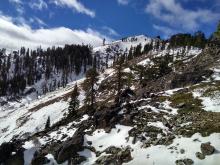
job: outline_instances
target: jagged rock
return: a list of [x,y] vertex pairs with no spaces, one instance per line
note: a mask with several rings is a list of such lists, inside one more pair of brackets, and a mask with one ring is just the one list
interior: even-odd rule
[[212,75],[213,73],[214,72],[210,70],[206,70],[202,69],[203,70],[196,70],[189,72],[185,72],[181,74],[175,74],[173,80],[171,82],[171,89],[172,89],[185,86],[187,85],[194,84],[198,83],[206,79],[203,77],[207,77]]
[[97,159],[94,165],[122,165],[120,163],[111,156],[107,156],[105,155],[106,156],[101,156],[101,157]]
[[8,159],[10,158],[11,154],[15,149],[14,145],[12,145],[14,144],[10,142],[8,143],[3,143],[0,147],[0,164],[4,162]]
[[112,155],[106,155],[102,156],[96,160],[95,165],[122,165],[122,163],[126,163],[132,160],[130,149],[130,148],[123,149],[117,148],[112,146],[112,147],[107,148],[106,150],[107,152],[105,153],[110,154]]
[[128,88],[123,91],[121,93],[119,97],[120,99],[119,98],[120,102],[125,102],[125,101],[130,99],[131,97],[135,96],[135,92],[129,88]]
[[132,124],[132,115],[124,115],[126,116],[122,119],[121,123],[122,125],[131,126]]
[[113,128],[117,122],[122,118],[120,117],[122,116],[118,115],[118,112],[122,109],[119,107],[111,107],[109,108],[105,107],[101,109],[96,111],[94,114],[94,119],[96,128],[106,128],[108,127]]
[[205,155],[203,153],[197,152],[196,152],[196,154],[195,154],[197,158],[203,160],[201,159],[205,159]]
[[182,148],[180,151],[181,154],[184,154],[185,152],[184,148],[183,150]]
[[125,163],[131,161],[132,159],[131,155],[130,148],[126,148],[125,150],[120,151],[117,155],[117,156],[120,161],[121,162]]
[[206,155],[210,155],[214,153],[215,152],[215,148],[212,146],[210,142],[206,142],[208,143],[202,143],[200,147],[203,154]]
[[120,150],[121,152],[121,149],[114,146],[111,146],[109,147],[103,151],[107,154],[117,154]]
[[82,162],[86,161],[86,158],[82,156],[80,156],[77,154],[73,157],[72,157],[69,164],[73,165],[77,165],[82,163]]
[[34,156],[31,162],[31,165],[33,165],[46,164],[50,162],[50,160],[49,160],[44,156],[46,155],[41,153],[35,152]]
[[23,153],[25,149],[23,147],[22,149],[22,144],[20,140],[14,140],[11,142],[1,144],[0,149],[0,164],[14,165],[15,162],[16,164],[17,165],[23,165],[24,162]]
[[91,141],[87,141],[87,144],[91,146],[92,144],[92,142]]
[[61,146],[56,152],[55,158],[59,164],[60,164],[71,158],[76,157],[77,153],[78,152],[82,150],[83,150],[84,136],[84,132],[80,129],[78,129],[73,136],[73,137],[63,143]]
[[111,131],[111,127],[108,127],[104,129],[106,133],[110,133]]
[[179,159],[181,160],[176,160],[175,164],[176,162],[176,165],[190,165],[194,164],[193,160],[189,159]]

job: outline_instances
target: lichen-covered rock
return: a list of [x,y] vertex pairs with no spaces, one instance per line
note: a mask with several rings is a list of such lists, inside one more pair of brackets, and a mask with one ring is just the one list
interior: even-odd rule
[[210,142],[206,142],[208,143],[202,143],[200,147],[203,154],[206,155],[211,155],[215,152],[215,148],[212,146]]
[[130,148],[121,149],[113,146],[112,146],[108,148],[104,151],[106,154],[110,154],[111,155],[106,155],[102,156],[96,160],[95,165],[123,165],[121,164],[126,163],[132,160],[130,149]]
[[197,154],[195,154],[197,158],[202,160],[205,159],[205,155],[203,153],[197,152],[195,153]]
[[189,159],[179,159],[181,160],[176,160],[175,164],[176,162],[176,165],[193,165],[194,164],[193,160]]
[[109,147],[103,151],[107,154],[116,154],[120,152],[121,150],[121,149],[114,146],[111,146]]
[[75,133],[72,138],[64,142],[61,146],[56,152],[55,158],[59,164],[60,164],[66,161],[66,160],[70,160],[72,158],[77,156],[78,154],[76,153],[82,150],[83,150],[84,136],[84,132],[81,131],[83,130],[78,129]]

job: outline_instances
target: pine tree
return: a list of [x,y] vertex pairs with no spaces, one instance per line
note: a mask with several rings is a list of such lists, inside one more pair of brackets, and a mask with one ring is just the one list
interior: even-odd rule
[[72,93],[71,98],[71,102],[70,100],[68,111],[69,109],[69,114],[73,115],[75,111],[79,108],[79,104],[80,104],[78,97],[79,95],[78,88],[77,84],[76,84]]
[[139,83],[142,84],[143,84],[143,79],[145,72],[145,67],[142,65],[137,65],[132,68],[131,69],[135,71],[138,75]]
[[218,24],[216,32],[215,31],[214,36],[216,39],[220,39],[220,22],[219,20],[219,24]]
[[50,127],[50,116],[49,116],[46,122],[45,129],[51,128]]
[[128,55],[128,60],[134,59],[133,58],[133,47],[131,45],[131,49],[130,47]]
[[86,74],[86,78],[83,85],[83,88],[86,93],[85,104],[89,106],[93,111],[94,109],[95,99],[95,95],[96,91],[95,86],[98,80],[99,80],[98,77],[99,75],[95,68],[91,68],[93,69],[88,70]]
[[116,67],[116,91],[117,89],[116,103],[119,103],[120,101],[120,96],[123,86],[124,82],[123,81],[124,72],[123,71],[123,60],[124,59],[120,58],[118,63]]

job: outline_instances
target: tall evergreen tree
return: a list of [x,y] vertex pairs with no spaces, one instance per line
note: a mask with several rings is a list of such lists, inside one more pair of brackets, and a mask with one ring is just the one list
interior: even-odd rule
[[71,101],[70,101],[68,110],[70,115],[74,115],[74,113],[79,107],[80,102],[79,101],[78,96],[79,98],[79,93],[77,83],[74,87],[74,89],[71,95]]
[[51,128],[50,127],[50,116],[48,116],[48,118],[46,122],[45,129]]
[[123,88],[123,86],[125,82],[123,82],[124,75],[123,68],[123,62],[124,62],[123,58],[120,58],[117,65],[116,66],[116,91],[117,89],[116,103],[119,103],[120,101],[120,95]]
[[129,50],[128,56],[128,60],[134,59],[133,58],[133,47],[131,46]]
[[131,69],[138,74],[138,80],[141,85],[143,83],[143,79],[145,72],[145,67],[142,65],[137,65],[131,68]]
[[219,20],[219,24],[218,24],[216,32],[214,32],[214,36],[215,38],[220,40],[220,22]]
[[97,72],[95,68],[91,68],[93,69],[88,70],[86,74],[86,78],[84,82],[83,87],[86,93],[85,103],[93,110],[94,110],[95,98],[96,91],[95,86],[96,84],[99,79],[98,80],[99,73]]

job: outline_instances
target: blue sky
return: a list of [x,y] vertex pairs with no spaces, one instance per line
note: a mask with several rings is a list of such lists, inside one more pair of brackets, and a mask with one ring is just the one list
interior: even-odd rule
[[[4,37],[15,37],[15,40],[4,44],[0,43],[0,46],[11,47],[8,45],[13,45],[12,48],[19,47],[15,44],[23,38],[27,39],[21,42],[24,44],[28,43],[31,46],[39,44],[42,39],[43,45],[48,46],[52,44],[61,45],[66,41],[69,43],[76,41],[75,43],[85,42],[96,46],[101,43],[101,39],[104,37],[110,40],[118,39],[122,37],[141,34],[145,34],[153,37],[159,35],[165,38],[175,33],[182,32],[186,32],[193,33],[201,29],[208,36],[214,31],[217,23],[220,18],[220,0],[136,0],[2,0],[0,7],[0,24],[0,35],[2,32]],[[65,36],[69,36],[72,35],[74,39],[64,38]],[[42,36],[48,37],[48,40],[43,40]],[[86,34],[92,35],[86,39]],[[31,38],[36,38],[33,42]],[[87,40],[90,39],[95,42],[89,41]],[[26,35],[30,32],[30,36]]]

